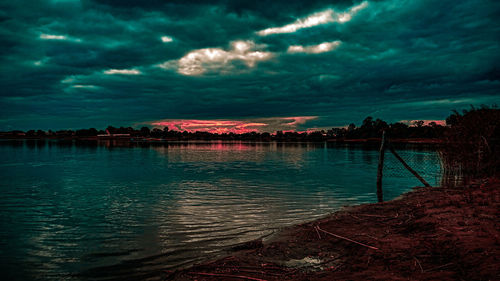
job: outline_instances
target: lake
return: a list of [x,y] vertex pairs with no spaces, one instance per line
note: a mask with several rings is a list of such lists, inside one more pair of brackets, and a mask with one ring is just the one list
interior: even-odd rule
[[[344,206],[376,201],[377,148],[364,145],[342,145],[322,143],[272,143],[218,142],[176,143],[149,145],[119,145],[111,143],[83,143],[29,140],[25,141],[0,141],[0,268],[4,280],[112,280],[126,277],[130,279],[160,279],[163,270],[178,268],[220,254],[238,244],[271,234],[283,227],[322,217]],[[402,157],[434,186],[439,182],[440,163],[437,153],[431,149],[406,146],[398,149]],[[384,198],[389,200],[422,184],[408,173],[392,155],[386,155],[384,186]]]

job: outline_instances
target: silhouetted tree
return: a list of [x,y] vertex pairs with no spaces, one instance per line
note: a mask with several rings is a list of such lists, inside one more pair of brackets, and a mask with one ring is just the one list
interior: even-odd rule
[[144,126],[144,128],[143,126],[140,130],[140,135],[143,137],[148,137],[150,136],[150,132],[151,132],[149,128]]
[[161,138],[162,134],[162,130],[161,130],[157,128],[153,128],[151,131],[151,133],[150,133],[152,137],[157,138]]
[[42,130],[38,129],[40,130],[37,130],[36,135],[40,137],[42,137],[46,136],[46,132]]
[[419,128],[423,127],[424,123],[424,121],[420,120],[416,121],[415,122],[414,120],[413,125]]
[[362,122],[361,129],[365,130],[369,130],[373,128],[374,124],[373,119],[373,117],[369,116],[365,118]]
[[106,129],[106,132],[112,134],[116,134],[117,132],[117,128],[116,128],[112,126],[108,126]]

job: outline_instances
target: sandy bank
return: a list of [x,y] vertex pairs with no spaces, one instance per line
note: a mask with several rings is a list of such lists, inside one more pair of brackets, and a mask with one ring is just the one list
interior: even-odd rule
[[500,180],[491,179],[463,188],[418,188],[396,200],[379,204],[368,204],[347,208],[323,219],[284,229],[281,233],[269,241],[255,241],[242,246],[229,256],[218,260],[206,262],[181,271],[165,272],[165,280],[500,280],[500,226],[498,222],[500,201]]

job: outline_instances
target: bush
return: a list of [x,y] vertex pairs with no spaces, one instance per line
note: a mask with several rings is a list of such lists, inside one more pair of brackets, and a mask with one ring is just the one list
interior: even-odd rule
[[447,124],[449,127],[444,136],[444,144],[440,151],[445,177],[449,179],[451,176],[462,179],[466,181],[477,178],[495,176],[499,176],[500,158],[500,110],[496,107],[481,106],[480,108],[471,107],[471,110],[464,110],[461,114],[456,111],[446,119]]

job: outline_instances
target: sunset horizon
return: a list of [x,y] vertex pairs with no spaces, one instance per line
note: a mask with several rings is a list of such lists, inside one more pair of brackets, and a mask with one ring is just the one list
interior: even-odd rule
[[4,280],[58,280],[73,281],[104,280],[288,281],[301,280],[496,280],[500,274],[500,230],[498,222],[500,187],[500,0],[491,0],[115,0],[0,0],[0,249],[0,270]]

